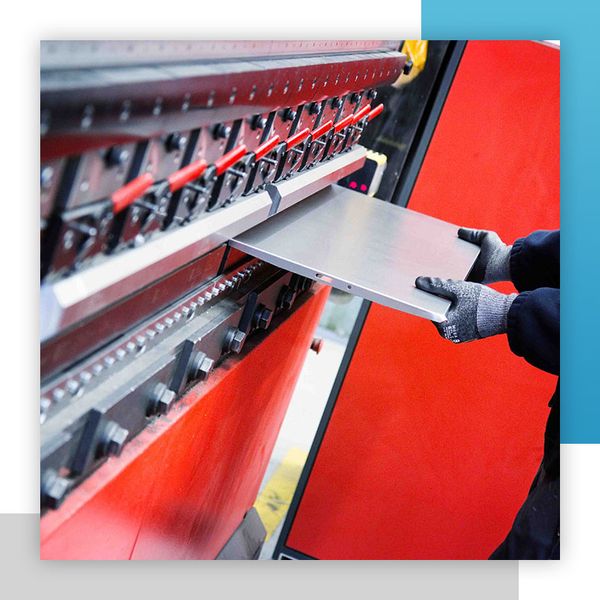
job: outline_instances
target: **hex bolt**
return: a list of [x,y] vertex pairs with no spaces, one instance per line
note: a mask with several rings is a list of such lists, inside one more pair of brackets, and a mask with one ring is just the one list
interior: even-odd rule
[[291,309],[296,299],[297,293],[294,289],[287,287],[282,291],[281,299],[280,303],[281,307],[287,310]]
[[157,414],[158,415],[164,415],[168,413],[171,408],[176,396],[175,392],[168,389],[164,383],[158,383],[152,392],[148,409],[148,414],[151,415]]
[[229,137],[231,133],[231,127],[224,124],[218,124],[213,127],[213,136],[215,140],[220,139],[225,139]]
[[119,456],[122,451],[129,434],[128,430],[120,426],[115,421],[109,421],[106,426],[99,445],[99,454],[102,456]]
[[105,155],[105,162],[108,167],[114,167],[121,166],[128,160],[129,156],[129,151],[121,146],[114,146],[108,150]]
[[262,330],[266,330],[270,326],[273,316],[273,311],[263,305],[260,305],[255,313],[254,318],[254,323],[256,328]]
[[58,475],[56,471],[52,469],[48,469],[44,474],[42,481],[42,488],[41,492],[42,500],[42,506],[54,509],[59,508],[65,498],[70,485],[67,479]]
[[224,350],[227,352],[231,352],[236,354],[240,353],[244,345],[247,336],[244,332],[236,328],[230,328],[225,337],[224,344]]
[[187,137],[178,132],[174,132],[168,136],[165,142],[165,146],[167,151],[171,152],[178,151],[182,151],[185,147],[187,143]]
[[198,352],[192,359],[190,366],[190,379],[196,379],[201,381],[205,381],[212,370],[215,361],[209,357],[203,352]]

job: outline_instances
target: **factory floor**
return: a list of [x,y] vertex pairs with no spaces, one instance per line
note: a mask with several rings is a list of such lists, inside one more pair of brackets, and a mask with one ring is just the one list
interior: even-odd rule
[[267,530],[267,538],[260,555],[261,560],[271,560],[290,503],[317,429],[344,354],[349,336],[361,303],[360,299],[345,295],[332,295],[327,304],[315,336],[324,340],[320,353],[309,352],[280,431],[255,505]]

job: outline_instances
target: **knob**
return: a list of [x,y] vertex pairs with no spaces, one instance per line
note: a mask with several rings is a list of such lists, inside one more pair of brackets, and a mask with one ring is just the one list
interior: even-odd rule
[[42,488],[41,492],[42,500],[42,505],[54,509],[59,508],[63,501],[69,488],[69,482],[66,478],[59,476],[57,472],[52,469],[48,469],[44,474],[42,481]]
[[318,113],[320,109],[320,103],[316,102],[312,102],[309,106],[309,114],[314,115]]
[[409,60],[404,64],[403,69],[403,74],[406,75],[410,74],[411,71],[413,67],[413,61]]
[[168,152],[181,151],[184,149],[187,143],[187,137],[178,132],[175,132],[168,136],[165,142],[165,146]]
[[168,389],[164,383],[159,383],[154,389],[152,393],[148,410],[148,415],[164,415],[168,413],[175,399],[176,395],[174,391]]
[[125,164],[129,157],[129,151],[121,146],[114,146],[108,150],[105,156],[105,162],[108,167],[114,167],[121,166]]
[[246,333],[236,328],[232,328],[226,333],[224,344],[224,348],[225,352],[232,352],[236,354],[240,353],[242,349],[246,339]]
[[254,324],[257,329],[266,330],[270,326],[273,316],[273,311],[261,304],[257,309],[254,315]]
[[288,108],[283,111],[282,116],[283,120],[286,121],[293,121],[296,117],[296,111],[290,108]]
[[101,456],[120,456],[130,431],[120,426],[115,421],[109,421],[106,426],[101,439],[99,448],[98,449]]
[[209,357],[203,352],[199,352],[191,359],[189,377],[191,379],[196,379],[202,381],[206,380],[214,365],[214,360]]
[[250,119],[250,123],[251,129],[255,130],[258,129],[263,130],[266,126],[267,122],[266,118],[265,118],[260,115],[255,115]]

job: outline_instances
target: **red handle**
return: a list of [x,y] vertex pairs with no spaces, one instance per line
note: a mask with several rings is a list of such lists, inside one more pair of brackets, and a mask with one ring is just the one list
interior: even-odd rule
[[370,112],[367,116],[368,121],[370,121],[374,118],[376,117],[383,112],[384,108],[384,104],[379,104],[377,107],[370,111]]
[[129,206],[145,192],[154,182],[153,176],[149,173],[144,173],[114,192],[111,196],[114,214],[118,213]]
[[188,183],[201,176],[207,168],[208,164],[205,160],[201,159],[177,171],[170,175],[167,180],[168,182],[170,191],[174,192],[182,188]]
[[370,112],[371,108],[370,104],[364,107],[356,113],[354,114],[353,123],[354,124],[358,122],[368,115],[369,111]]
[[287,148],[289,149],[297,145],[306,139],[310,135],[311,131],[308,127],[290,137],[286,140]]
[[334,121],[330,120],[320,126],[312,132],[312,139],[317,139],[330,130],[333,126],[333,122]]
[[280,139],[279,135],[275,135],[272,137],[257,148],[255,152],[255,160],[258,161],[275,148],[275,146],[279,143]]
[[240,144],[240,145],[224,155],[220,158],[214,163],[216,170],[217,176],[221,175],[228,169],[240,160],[246,154],[247,150],[246,146],[244,144]]
[[334,127],[334,132],[337,133],[352,123],[354,117],[355,116],[351,114],[346,117],[337,123]]

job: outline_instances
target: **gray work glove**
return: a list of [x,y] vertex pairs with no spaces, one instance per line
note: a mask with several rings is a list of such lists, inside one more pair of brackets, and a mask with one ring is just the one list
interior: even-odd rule
[[511,305],[517,294],[505,295],[479,283],[451,280],[421,276],[416,279],[415,284],[418,289],[431,293],[451,301],[451,305],[446,315],[447,320],[440,323],[434,323],[441,336],[455,343],[467,342],[507,332],[507,316]]
[[495,232],[490,231],[461,228],[458,231],[458,237],[464,240],[477,245],[481,247],[481,251],[472,268],[466,280],[478,283],[491,283],[503,281],[510,281],[510,270],[509,265],[512,246],[505,245],[500,238]]

